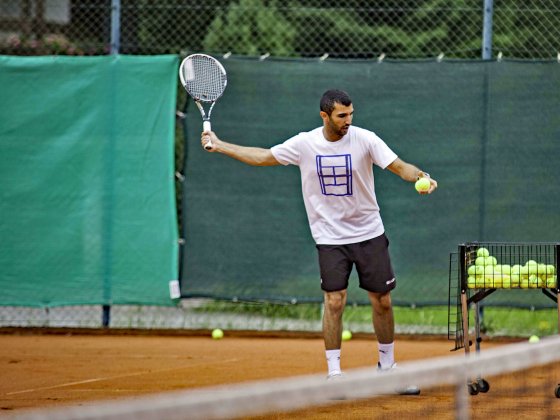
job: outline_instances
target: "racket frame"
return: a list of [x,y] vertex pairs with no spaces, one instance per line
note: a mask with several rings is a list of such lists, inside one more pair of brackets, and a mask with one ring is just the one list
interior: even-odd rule
[[[184,58],[180,66],[179,75],[181,83],[187,92],[193,99],[199,110],[203,121],[203,132],[211,132],[211,124],[210,119],[213,108],[216,102],[223,94],[227,85],[227,74],[225,69],[219,61],[213,57],[205,54],[198,54],[192,54]],[[185,79],[186,67],[190,61],[197,57],[203,57],[213,62],[224,76],[224,82],[220,94],[212,100],[206,100],[193,94],[187,87],[187,82]],[[212,147],[212,143],[210,139],[205,146],[205,149],[210,150]],[[211,103],[207,113],[206,112],[202,104],[203,103]]]

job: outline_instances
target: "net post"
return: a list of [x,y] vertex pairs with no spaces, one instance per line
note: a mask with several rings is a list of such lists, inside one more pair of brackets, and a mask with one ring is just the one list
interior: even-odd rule
[[462,374],[455,384],[455,418],[458,420],[469,420],[469,408],[469,400],[467,392],[467,388],[464,384],[468,381],[465,374],[465,378]]

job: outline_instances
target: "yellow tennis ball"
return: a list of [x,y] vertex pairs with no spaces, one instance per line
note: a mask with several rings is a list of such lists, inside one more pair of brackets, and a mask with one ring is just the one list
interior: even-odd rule
[[540,339],[538,336],[534,335],[533,335],[528,339],[529,343],[537,343],[541,340]]
[[211,334],[213,339],[218,340],[222,338],[223,338],[224,334],[222,330],[220,329],[214,329]]
[[477,250],[477,256],[480,257],[486,257],[490,256],[489,250],[486,248],[482,247]]
[[352,338],[352,334],[351,331],[347,330],[344,330],[342,333],[342,339],[343,341],[347,341],[351,339]]
[[475,265],[478,266],[485,266],[486,264],[486,257],[477,257],[475,260]]
[[415,184],[415,189],[419,192],[425,192],[429,190],[430,186],[430,182],[428,178],[423,177],[419,179],[418,179]]

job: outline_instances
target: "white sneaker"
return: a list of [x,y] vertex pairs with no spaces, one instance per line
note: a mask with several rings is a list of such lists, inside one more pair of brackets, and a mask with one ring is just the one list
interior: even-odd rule
[[343,378],[343,373],[340,371],[336,371],[332,372],[327,375],[327,379],[328,381],[335,380],[339,380]]
[[[345,376],[343,372],[339,371],[335,371],[333,372],[328,374],[326,378],[328,382],[335,382],[343,380]],[[336,400],[346,400],[346,397],[343,395],[336,395],[329,399]],[[332,384],[331,384],[331,386],[337,386]]]
[[[400,388],[395,390],[397,394],[404,395],[418,395],[420,394],[420,390],[418,386],[414,385],[408,385],[403,388]],[[393,364],[390,368],[382,369],[380,363],[378,363],[378,370],[381,372],[385,372],[390,371],[396,369],[398,369],[397,364],[398,363],[393,363]]]

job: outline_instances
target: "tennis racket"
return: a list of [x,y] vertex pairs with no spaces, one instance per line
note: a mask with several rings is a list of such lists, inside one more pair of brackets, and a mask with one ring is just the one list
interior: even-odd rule
[[[203,131],[211,131],[211,126],[210,119],[213,108],[216,102],[222,95],[227,85],[227,75],[225,69],[219,61],[209,55],[201,54],[188,55],[182,62],[179,71],[179,76],[182,84],[187,92],[194,100],[201,114],[203,121]],[[210,103],[210,106],[206,114],[202,103]],[[213,147],[210,141],[204,146],[208,150]]]

